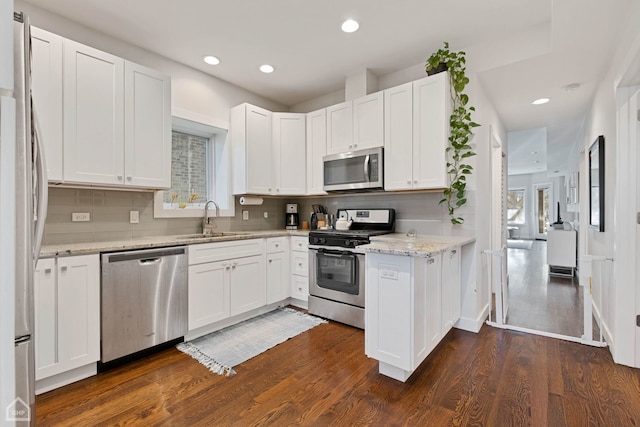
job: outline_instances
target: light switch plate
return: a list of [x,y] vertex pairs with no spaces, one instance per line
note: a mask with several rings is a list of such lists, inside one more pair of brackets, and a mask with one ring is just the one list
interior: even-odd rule
[[88,213],[72,213],[72,222],[86,222],[90,221],[90,213],[86,212]]
[[242,212],[242,216],[243,220],[249,220],[249,211],[247,210],[243,210]]
[[266,210],[263,215],[265,219],[268,219],[268,213]]
[[131,224],[135,224],[139,223],[139,211],[130,211],[130,222]]

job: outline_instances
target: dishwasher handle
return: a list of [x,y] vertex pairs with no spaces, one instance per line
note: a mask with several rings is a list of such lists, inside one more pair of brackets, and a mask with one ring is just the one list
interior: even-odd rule
[[153,258],[143,259],[139,260],[139,264],[144,266],[149,265],[153,265],[159,262],[160,262],[161,259],[159,257],[157,258]]
[[161,257],[169,256],[182,255],[186,255],[186,247],[179,247],[167,248],[152,250],[137,250],[108,254],[103,254],[102,258],[103,262],[112,263],[126,261],[139,260],[141,264],[150,264],[156,262],[153,260],[160,260]]

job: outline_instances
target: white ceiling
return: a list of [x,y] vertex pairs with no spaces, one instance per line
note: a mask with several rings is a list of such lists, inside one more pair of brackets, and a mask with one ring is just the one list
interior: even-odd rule
[[[568,150],[578,133],[598,81],[604,74],[616,38],[633,0],[406,0],[352,0],[348,1],[252,0],[231,1],[195,0],[180,2],[173,0],[27,0],[33,4],[121,40],[157,53],[242,87],[284,105],[291,106],[344,88],[346,77],[368,69],[379,76],[420,64],[446,40],[456,49],[468,50],[469,61],[477,64],[481,84],[497,110],[507,131],[513,136],[525,136],[530,145],[547,145],[543,166],[550,171],[565,169]],[[342,33],[339,26],[346,17],[360,21],[360,30],[351,34]],[[206,65],[202,60],[203,55],[216,55],[223,61],[217,66]],[[277,69],[270,76],[259,72],[258,67],[265,62]],[[551,102],[542,106],[531,106],[530,101],[543,96],[551,98]],[[518,152],[519,139],[510,137],[510,151]],[[579,82],[580,89],[567,93],[562,87]],[[520,164],[525,160],[509,157],[509,163]],[[544,128],[545,132],[515,132]],[[532,141],[531,134],[546,137]]]

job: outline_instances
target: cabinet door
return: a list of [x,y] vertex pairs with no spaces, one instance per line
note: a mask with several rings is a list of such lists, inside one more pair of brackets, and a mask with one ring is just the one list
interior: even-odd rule
[[62,91],[63,85],[63,56],[63,38],[59,36],[32,26],[31,30],[32,40],[32,71],[31,78],[34,109],[38,124],[39,136],[44,146],[47,166],[47,177],[50,182],[61,182],[63,178],[63,117],[62,113],[63,105]]
[[352,101],[346,102],[331,106],[326,108],[327,120],[327,154],[335,154],[353,150],[353,112]]
[[57,373],[56,366],[59,362],[57,347],[58,332],[57,327],[58,298],[55,259],[40,259],[37,264],[34,277],[34,309],[35,331],[35,363],[36,371],[34,379],[38,380]]
[[273,189],[272,150],[272,113],[264,109],[250,105],[246,105],[246,157],[247,193],[254,194],[271,194]]
[[449,267],[450,297],[450,304],[451,326],[453,327],[460,318],[461,312],[461,256],[460,254],[461,248],[457,247],[449,252],[450,263]]
[[309,279],[307,276],[303,276],[292,274],[291,277],[291,297],[303,301],[308,301],[309,291]]
[[413,170],[412,166],[413,158],[413,86],[411,82],[403,85],[389,89],[385,91],[384,114],[385,149],[384,180],[385,190],[405,190],[413,188]]
[[323,189],[323,158],[326,154],[327,135],[326,112],[326,108],[307,114],[306,125],[307,163],[307,195],[321,195],[326,194]]
[[309,263],[308,256],[309,258],[308,252],[301,252],[291,250],[291,270],[292,274],[300,275],[303,276],[308,277],[308,273]]
[[413,82],[413,171],[413,189],[424,189],[443,188],[447,186],[446,165],[446,149],[448,145],[450,108],[451,103],[450,99],[448,73],[440,73]]
[[442,314],[441,283],[441,253],[429,258],[415,258],[415,268],[414,268],[416,292],[414,299],[414,309],[416,314],[414,336],[414,358],[412,370],[416,368],[419,364],[439,342],[442,336],[441,318]]
[[275,179],[272,195],[304,195],[306,191],[306,172],[305,168],[306,158],[306,142],[305,127],[306,115],[294,113],[273,113],[273,168]]
[[124,82],[125,92],[125,167],[126,185],[149,188],[171,188],[171,96],[170,77],[145,67],[126,61]]
[[98,254],[70,257],[58,258],[57,262],[58,272],[58,349],[60,360],[64,362],[65,371],[98,361],[100,357],[100,267]]
[[64,84],[63,88],[64,140],[64,180],[69,182],[124,185],[124,81],[124,60],[84,45],[65,39],[64,52]]
[[266,266],[267,276],[267,304],[269,304],[284,300],[290,296],[289,271],[289,257],[287,252],[278,252],[278,253],[267,254],[267,262]]
[[452,260],[451,251],[446,251],[442,257],[441,280],[441,336],[445,336],[452,327],[452,306],[453,290],[452,288],[453,284],[451,275],[452,265]]
[[232,316],[249,311],[253,309],[261,307],[266,304],[265,256],[263,255],[231,260],[230,289],[230,314]]
[[230,314],[229,299],[229,281],[231,265],[231,261],[219,261],[209,263],[190,266],[188,270],[188,284],[189,288],[188,299],[188,328],[190,331],[219,321],[228,318]]
[[353,150],[379,147],[384,146],[384,92],[378,92],[353,100]]
[[375,254],[367,254],[365,260],[367,267],[367,277],[365,321],[365,351],[368,356],[407,371],[411,370],[412,326],[412,288],[411,265],[413,258],[401,256],[394,256]]

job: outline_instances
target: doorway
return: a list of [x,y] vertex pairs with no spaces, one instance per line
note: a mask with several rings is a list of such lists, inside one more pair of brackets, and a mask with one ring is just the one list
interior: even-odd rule
[[553,186],[549,183],[548,183],[534,185],[534,215],[535,219],[534,230],[535,228],[534,237],[537,240],[547,240],[547,230],[551,223],[551,219],[553,215],[552,209],[553,197]]

